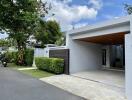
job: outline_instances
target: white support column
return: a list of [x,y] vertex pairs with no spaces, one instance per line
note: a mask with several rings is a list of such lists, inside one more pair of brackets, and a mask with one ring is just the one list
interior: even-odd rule
[[132,35],[131,34],[127,34],[126,36],[125,34],[125,73],[126,77],[125,75],[126,80],[125,85],[126,83],[126,95],[128,99],[128,100],[132,100]]

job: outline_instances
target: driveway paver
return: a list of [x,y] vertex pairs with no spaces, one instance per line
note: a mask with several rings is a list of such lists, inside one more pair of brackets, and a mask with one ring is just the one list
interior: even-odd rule
[[0,66],[0,100],[85,100],[82,98],[65,91],[58,88],[54,86],[48,84],[39,80],[26,75],[14,70],[12,70],[8,68],[1,68]]
[[41,78],[41,80],[48,83],[63,89],[76,95],[78,95],[85,98],[89,100],[127,100],[125,96],[124,92],[121,88],[110,86],[112,85],[108,85],[97,82],[92,81],[76,77],[68,75],[55,75],[57,76],[53,76],[45,78]]

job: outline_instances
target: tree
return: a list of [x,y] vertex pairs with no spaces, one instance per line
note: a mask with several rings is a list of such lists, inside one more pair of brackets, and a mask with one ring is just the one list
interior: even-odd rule
[[132,14],[132,5],[126,4],[125,3],[125,8],[127,12],[129,15]]
[[8,35],[9,33],[9,37],[14,38],[12,39],[16,40],[18,49],[18,62],[19,64],[23,64],[23,58],[24,52],[26,48],[26,42],[29,36],[33,34],[34,33],[37,26],[38,26],[40,17],[44,17],[48,12],[48,11],[50,8],[46,6],[46,3],[44,3],[40,0],[1,0],[0,3],[0,31],[5,31]]
[[58,39],[62,38],[62,32],[61,32],[59,24],[55,21],[46,21],[40,20],[40,24],[38,28],[37,30],[36,28],[37,32],[35,34],[35,39],[36,37],[37,41],[42,43],[42,47],[43,46],[46,44],[55,44],[55,43]]
[[8,47],[10,45],[9,41],[4,39],[0,39],[0,47],[6,47],[4,46]]
[[47,33],[49,34],[47,34],[49,41],[46,42],[49,44],[51,44],[49,43],[54,44],[60,37],[61,39],[62,33],[63,32],[61,32],[59,24],[55,21],[47,21]]
[[57,40],[56,40],[55,44],[59,46],[64,46],[66,43],[66,37],[64,32],[62,35],[62,37]]

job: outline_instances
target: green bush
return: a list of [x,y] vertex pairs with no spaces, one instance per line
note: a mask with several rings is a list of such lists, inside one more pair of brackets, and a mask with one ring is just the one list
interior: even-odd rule
[[62,59],[57,58],[53,58],[51,61],[52,64],[49,68],[49,70],[56,72],[57,74],[65,72],[64,71],[64,60]]
[[30,66],[32,66],[34,57],[34,49],[26,49],[25,52],[24,57],[24,61],[25,65]]
[[42,57],[37,57],[39,58],[35,58],[35,63],[38,68],[42,70],[47,70],[48,68],[49,65],[50,67],[50,60]]
[[17,61],[17,52],[6,52],[5,55],[6,58],[8,63],[16,63]]
[[64,72],[64,60],[59,58],[50,58],[42,57],[39,57],[35,58],[35,63],[36,65],[39,69],[47,71],[52,72],[56,74],[60,74]]
[[[34,57],[34,50],[32,49],[27,49],[25,50],[24,59],[24,65],[31,66],[32,66]],[[13,63],[18,64],[18,58],[17,60],[18,56],[18,52],[6,52],[5,55],[8,63]]]

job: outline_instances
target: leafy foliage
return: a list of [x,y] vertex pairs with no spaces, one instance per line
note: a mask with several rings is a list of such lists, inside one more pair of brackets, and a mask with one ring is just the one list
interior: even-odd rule
[[0,39],[0,47],[2,47],[6,46],[6,47],[10,46],[10,44],[8,40]]
[[62,74],[64,71],[64,60],[59,58],[48,58],[42,57],[39,57],[35,58],[35,63],[36,65],[39,69],[47,71],[52,72],[56,74]]
[[17,52],[6,52],[5,55],[6,58],[8,63],[17,63]]
[[52,8],[51,5],[47,6],[47,2],[43,3],[42,0],[1,0],[0,3],[0,30],[1,32],[5,32],[10,35],[9,36],[9,37],[15,40],[17,44],[18,52],[18,64],[21,65],[25,64],[24,60],[25,56],[24,54],[26,49],[26,43],[29,36],[35,34],[36,39],[44,44],[53,43],[61,36],[60,28],[58,23],[54,21],[47,21],[47,22],[42,20],[45,15],[49,13],[47,12]]
[[34,58],[34,49],[26,49],[25,52],[24,57],[25,65],[30,66],[32,66]]
[[[30,66],[32,66],[34,57],[34,49],[26,49],[24,55],[24,61],[23,65]],[[18,52],[9,52],[9,51],[5,53],[5,57],[7,58],[7,62],[10,63],[14,63],[18,65],[19,65]]]
[[127,12],[129,15],[132,14],[132,5],[126,4],[125,3],[125,8]]
[[64,46],[66,43],[66,37],[64,36],[64,32],[62,36],[62,37],[57,39],[55,43],[56,45],[60,46]]
[[28,37],[34,33],[36,28],[39,24],[39,20],[41,16],[45,16],[48,12],[49,9],[51,9],[51,7],[47,7],[46,4],[47,3],[44,3],[40,0],[1,0],[0,3],[0,30],[1,32],[5,32],[10,35],[9,36],[15,40],[16,40],[18,49],[18,55],[19,63],[22,64],[24,63],[24,53],[26,46],[26,44]]
[[37,40],[37,41],[42,43],[42,45],[49,44],[55,44],[55,43],[58,39],[62,37],[62,32],[61,32],[59,24],[55,21],[44,21],[40,20],[40,24],[37,30],[38,30],[35,35],[35,37]]

